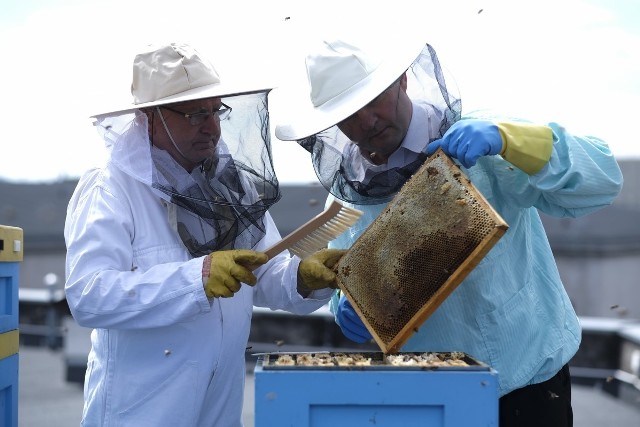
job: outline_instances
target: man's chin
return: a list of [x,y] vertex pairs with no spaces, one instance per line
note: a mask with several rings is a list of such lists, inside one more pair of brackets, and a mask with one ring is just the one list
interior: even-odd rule
[[216,152],[216,148],[215,146],[207,145],[209,146],[202,145],[200,149],[198,149],[195,153],[203,158],[206,158],[214,156]]

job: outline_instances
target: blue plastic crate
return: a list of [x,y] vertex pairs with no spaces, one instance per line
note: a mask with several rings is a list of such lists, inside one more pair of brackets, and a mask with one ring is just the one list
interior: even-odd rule
[[18,296],[19,286],[18,282],[19,266],[18,262],[4,262],[0,259],[0,334],[9,331],[18,329]]
[[18,375],[19,357],[17,353],[13,355],[0,360],[0,426],[7,427],[16,427],[18,424]]
[[22,230],[19,228],[0,225],[0,333],[18,329],[18,298],[19,262],[21,262],[23,257],[23,249],[22,245],[23,237]]
[[22,229],[0,225],[0,426],[13,427],[18,426],[18,403],[19,335],[18,326],[19,322],[18,303],[19,279],[19,265],[23,257],[23,236]]

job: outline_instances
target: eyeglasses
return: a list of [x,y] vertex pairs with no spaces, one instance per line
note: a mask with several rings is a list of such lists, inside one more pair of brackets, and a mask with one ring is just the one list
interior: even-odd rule
[[225,104],[223,102],[221,108],[215,111],[211,111],[204,109],[194,113],[185,113],[171,108],[166,106],[160,107],[175,113],[181,115],[187,119],[192,126],[197,126],[202,124],[212,115],[216,118],[221,121],[226,120],[230,115],[232,108]]

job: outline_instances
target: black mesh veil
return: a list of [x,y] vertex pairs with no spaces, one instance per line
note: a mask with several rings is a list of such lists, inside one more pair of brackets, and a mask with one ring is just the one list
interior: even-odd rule
[[149,140],[147,116],[138,110],[133,114],[99,118],[97,123],[103,130],[103,136],[111,148],[111,160],[126,173],[151,187],[167,202],[169,217],[186,247],[193,257],[205,255],[216,250],[238,248],[253,248],[265,234],[264,214],[280,197],[279,184],[273,168],[267,102],[267,91],[223,97],[222,101],[233,109],[229,118],[221,122],[221,137],[215,155],[204,162],[190,173],[179,166],[168,153],[153,146]]
[[[366,180],[359,178],[362,174],[357,171],[357,167],[362,168],[362,162],[354,162],[354,159],[361,156],[357,147],[335,126],[296,142],[311,153],[313,165],[318,178],[324,187],[337,198],[350,203],[363,204],[377,204],[391,199],[426,159],[426,154],[422,154],[410,164],[385,170],[374,174],[368,174]],[[428,43],[407,71],[407,93],[412,100],[428,104],[433,117],[440,121],[436,131],[429,135],[425,135],[424,148],[430,142],[441,137],[452,124],[460,118],[461,110],[461,101],[455,92],[455,84],[450,82],[452,88],[448,88],[443,71],[438,60],[435,50]]]

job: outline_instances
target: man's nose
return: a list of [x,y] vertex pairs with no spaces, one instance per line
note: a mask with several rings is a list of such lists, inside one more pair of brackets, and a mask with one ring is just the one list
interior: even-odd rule
[[208,133],[219,132],[220,128],[220,121],[216,114],[209,114],[201,126],[201,130]]
[[374,127],[377,119],[374,109],[366,106],[356,112],[355,117],[360,128],[366,130],[370,129]]

